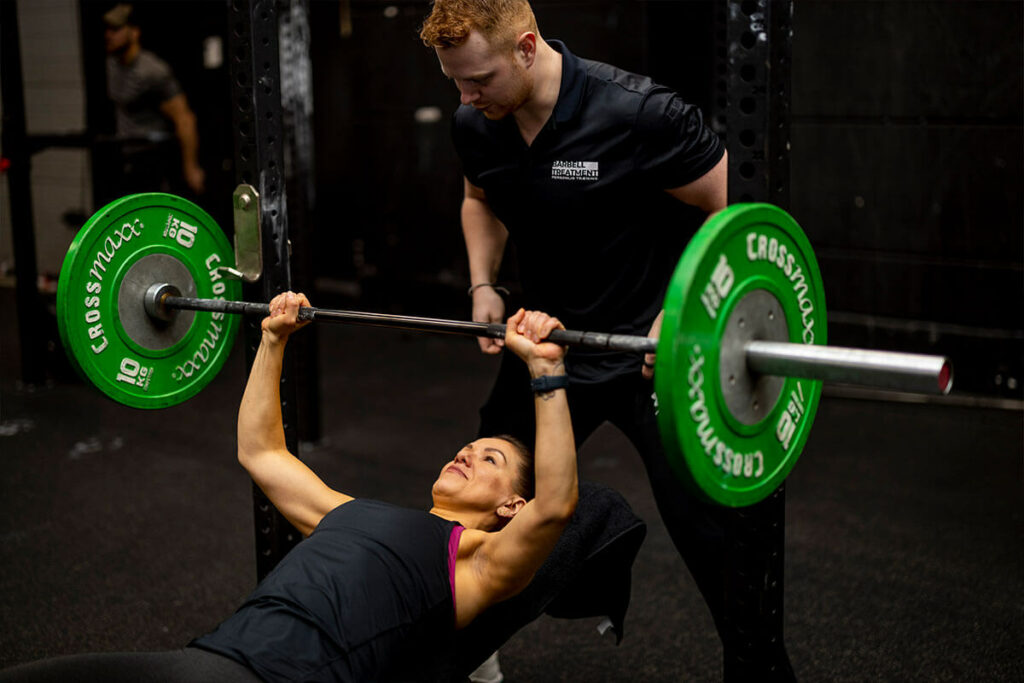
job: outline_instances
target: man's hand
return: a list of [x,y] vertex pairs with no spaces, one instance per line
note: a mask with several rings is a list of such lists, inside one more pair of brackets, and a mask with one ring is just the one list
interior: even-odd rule
[[188,186],[195,194],[200,195],[205,192],[205,171],[197,164],[190,164],[184,168],[183,172],[185,181]]
[[[474,322],[495,323],[504,319],[505,311],[505,304],[503,299],[492,286],[477,287],[473,292],[473,303],[472,318]],[[503,340],[482,337],[478,337],[478,342],[483,353],[494,355],[500,353],[505,343]]]
[[172,121],[181,152],[181,166],[184,179],[189,188],[196,194],[202,194],[205,190],[205,174],[198,162],[199,143],[196,118],[188,103],[185,95],[181,93],[161,103],[160,109],[164,116]]
[[505,344],[528,364],[532,377],[548,374],[563,374],[565,347],[551,342],[543,342],[554,329],[565,329],[559,320],[541,312],[520,310],[507,320]]
[[[652,379],[654,375],[654,367],[656,359],[655,354],[645,354],[643,360],[642,373],[644,378],[648,379]],[[647,335],[648,338],[659,339],[664,313],[663,309],[654,321],[650,330]]]
[[304,294],[288,291],[275,296],[270,303],[270,313],[268,317],[264,318],[261,324],[264,340],[277,344],[282,344],[286,342],[291,333],[307,325],[309,321],[298,321],[297,316],[300,307],[309,307],[310,303]]

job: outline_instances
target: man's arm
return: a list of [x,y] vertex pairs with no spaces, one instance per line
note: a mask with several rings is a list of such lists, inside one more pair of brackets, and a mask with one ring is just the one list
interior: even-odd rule
[[670,195],[679,200],[702,209],[710,214],[727,207],[727,199],[728,155],[726,151],[720,160],[712,169],[696,180],[679,187],[666,190]]
[[[683,202],[700,208],[711,214],[727,207],[727,198],[728,156],[727,151],[713,168],[695,181],[673,189],[666,190],[670,195]],[[652,379],[654,372],[655,354],[645,354],[642,373],[645,378]],[[658,315],[648,333],[648,338],[659,338],[664,314],[663,309]]]
[[[465,190],[461,211],[461,223],[469,261],[471,285],[496,282],[508,235],[506,228],[491,210],[483,190],[466,179],[464,183]],[[472,319],[477,322],[499,322],[504,319],[505,304],[499,293],[492,287],[474,287],[472,294]],[[477,338],[483,353],[495,354],[500,352],[504,342],[488,338]]]
[[198,138],[196,118],[188,104],[184,94],[178,94],[163,102],[160,106],[161,112],[173,122],[181,153],[182,170],[186,182],[191,189],[198,194],[202,193],[204,189],[205,175],[198,162]]
[[[510,597],[524,588],[548,556],[574,513],[578,497],[576,450],[566,391],[562,388],[535,395],[536,434],[535,447],[535,495],[501,531],[489,535],[478,551],[478,569],[483,591],[494,602]],[[564,348],[542,340],[554,329],[564,329],[558,320],[541,313],[520,311],[508,321],[506,345],[526,361],[532,377],[565,375]]]
[[288,293],[277,296],[271,303],[271,315],[263,321],[263,337],[252,367],[240,407],[238,419],[238,460],[283,516],[304,535],[309,535],[329,511],[353,498],[330,488],[311,470],[288,451],[284,433],[280,400],[280,382],[287,336],[303,325],[296,322],[299,305],[310,305],[305,296]]

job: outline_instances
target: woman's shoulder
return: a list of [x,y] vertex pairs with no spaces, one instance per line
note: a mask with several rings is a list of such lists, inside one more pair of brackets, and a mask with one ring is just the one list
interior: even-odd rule
[[470,528],[465,528],[460,537],[457,556],[457,561],[467,559],[475,553],[495,532],[491,532]]

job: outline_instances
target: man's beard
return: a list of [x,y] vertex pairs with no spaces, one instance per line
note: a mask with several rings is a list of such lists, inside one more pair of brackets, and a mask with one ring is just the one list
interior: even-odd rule
[[487,109],[495,108],[499,110],[495,112],[483,111],[484,116],[491,120],[500,120],[515,112],[528,102],[532,93],[533,85],[532,80],[526,70],[517,64],[513,74],[512,93],[506,101],[501,103],[492,102]]

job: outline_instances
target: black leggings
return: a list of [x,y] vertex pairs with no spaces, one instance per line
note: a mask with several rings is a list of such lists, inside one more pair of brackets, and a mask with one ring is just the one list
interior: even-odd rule
[[223,656],[192,647],[181,650],[164,652],[99,653],[65,656],[42,660],[0,671],[0,683],[38,683],[42,682],[87,683],[260,683],[262,679],[245,666]]

